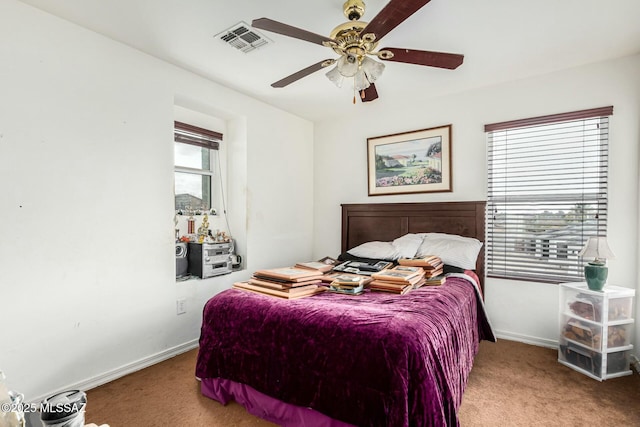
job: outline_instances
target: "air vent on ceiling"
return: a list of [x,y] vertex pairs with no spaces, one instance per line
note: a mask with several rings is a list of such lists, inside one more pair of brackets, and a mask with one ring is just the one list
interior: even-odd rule
[[253,29],[247,24],[242,21],[226,30],[216,35],[215,37],[243,52],[247,53],[253,50],[264,46],[272,41],[257,31]]

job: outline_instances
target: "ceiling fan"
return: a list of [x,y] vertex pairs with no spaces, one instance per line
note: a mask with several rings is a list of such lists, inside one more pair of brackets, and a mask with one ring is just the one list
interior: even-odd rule
[[326,59],[303,69],[270,85],[275,88],[282,88],[323,68],[336,64],[326,75],[338,88],[342,86],[344,78],[353,78],[354,94],[354,104],[356,91],[364,103],[379,98],[374,83],[381,75],[385,66],[382,62],[376,61],[372,57],[385,61],[390,61],[450,69],[455,69],[463,63],[463,55],[448,53],[388,47],[376,50],[379,42],[384,36],[431,0],[392,0],[368,23],[359,20],[365,12],[365,3],[361,0],[347,0],[343,6],[344,15],[350,20],[333,29],[329,37],[320,35],[266,18],[255,19],[252,23],[253,27],[328,47],[339,55],[338,59]]

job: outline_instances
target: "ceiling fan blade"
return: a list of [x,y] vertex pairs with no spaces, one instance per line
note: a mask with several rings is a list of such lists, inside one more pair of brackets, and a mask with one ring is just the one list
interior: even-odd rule
[[[369,102],[374,100],[378,98],[378,94],[375,86],[372,82],[369,87],[365,89],[361,92],[361,100],[363,102]],[[362,95],[363,93],[364,95],[363,97]]]
[[427,66],[450,69],[455,69],[463,63],[464,56],[459,54],[446,53],[429,51],[416,50],[400,48],[384,48],[379,51],[389,51],[393,53],[393,57],[385,60],[388,61],[392,61]]
[[373,33],[376,37],[376,41],[378,41],[405,20],[429,2],[431,0],[391,0],[368,24],[360,33],[362,35]]
[[321,69],[329,65],[334,63],[335,61],[331,59],[326,59],[328,60],[323,60],[317,63],[303,69],[280,80],[271,84],[272,87],[277,88],[281,88],[286,86]]
[[302,40],[321,45],[325,41],[333,41],[333,39],[320,35],[295,27],[266,18],[260,18],[252,21],[252,26],[255,28],[264,30],[276,33],[290,37]]

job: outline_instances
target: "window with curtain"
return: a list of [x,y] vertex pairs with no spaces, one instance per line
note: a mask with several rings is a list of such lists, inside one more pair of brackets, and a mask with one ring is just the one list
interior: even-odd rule
[[607,183],[609,118],[613,113],[613,106],[499,123],[485,125],[488,142],[488,184],[486,262],[487,276],[492,277],[557,283],[583,280],[583,260],[577,255],[589,236],[606,236],[607,222]]
[[215,167],[220,143],[223,137],[221,133],[176,121],[174,121],[175,173],[175,209],[184,213],[201,212],[209,212],[213,207],[213,186]]

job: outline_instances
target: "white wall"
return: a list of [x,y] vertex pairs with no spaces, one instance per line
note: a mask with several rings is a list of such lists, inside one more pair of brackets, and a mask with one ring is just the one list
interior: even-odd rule
[[[403,108],[390,108],[385,103],[358,106],[347,119],[315,123],[315,196],[316,211],[314,257],[334,253],[340,242],[340,203],[420,202],[486,200],[486,147],[484,124],[611,105],[615,108],[610,123],[609,221],[608,240],[618,259],[610,261],[610,283],[638,289],[638,144],[640,140],[640,56],[625,58],[425,101],[417,87],[415,99],[406,99]],[[444,125],[453,123],[453,193],[443,193],[367,197],[366,138]],[[558,325],[558,289],[557,285],[486,279],[486,305],[493,325],[500,336],[547,346],[557,345]],[[636,327],[636,343],[640,346],[640,327]],[[343,174],[332,173],[336,168],[336,162]],[[344,159],[350,159],[346,169]]]
[[[258,268],[286,265],[311,256],[313,193],[313,124],[18,2],[7,0],[0,3],[0,186],[0,323],[3,333],[0,348],[0,369],[6,373],[9,385],[33,400],[75,386],[91,386],[194,345],[199,335],[202,306],[207,299]],[[176,106],[224,121],[228,218],[239,250],[246,260],[246,270],[215,278],[175,283],[173,180],[173,121],[176,116]],[[187,299],[187,314],[176,316],[176,299]],[[295,207],[289,203],[294,194]]]

